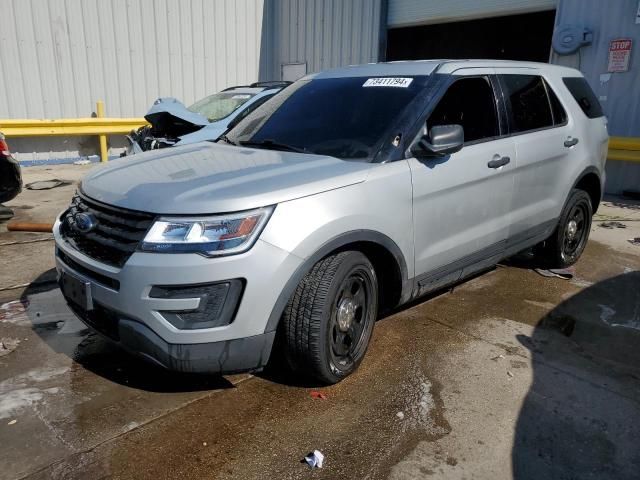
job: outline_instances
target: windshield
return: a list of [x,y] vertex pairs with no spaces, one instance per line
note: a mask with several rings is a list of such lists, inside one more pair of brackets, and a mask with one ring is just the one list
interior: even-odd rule
[[427,79],[426,75],[417,77],[387,78],[349,77],[298,81],[249,115],[230,131],[226,138],[233,143],[264,147],[287,146],[307,152],[357,160],[373,159],[382,144],[390,135],[398,133],[391,131],[399,116],[423,88]]
[[228,116],[253,97],[255,93],[241,93],[231,91],[227,92],[221,92],[204,98],[191,105],[188,110],[202,115],[212,122],[222,119]]

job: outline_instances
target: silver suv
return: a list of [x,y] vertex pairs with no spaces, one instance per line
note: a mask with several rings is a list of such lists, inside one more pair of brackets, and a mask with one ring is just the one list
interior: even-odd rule
[[96,169],[85,178],[72,204],[55,222],[56,256],[61,288],[71,307],[86,324],[129,350],[167,368],[192,372],[233,372],[259,370],[267,364],[273,350],[283,353],[292,369],[327,383],[336,383],[355,370],[363,358],[379,313],[479,272],[516,253],[533,246],[546,266],[565,267],[577,261],[587,242],[592,215],[600,203],[608,141],[606,120],[591,89],[578,70],[543,64],[493,61],[422,61],[354,66],[308,75],[249,114],[217,143],[201,143],[146,153]]

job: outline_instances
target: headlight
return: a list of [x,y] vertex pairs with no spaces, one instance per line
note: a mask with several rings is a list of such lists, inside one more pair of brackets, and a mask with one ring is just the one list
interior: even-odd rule
[[252,246],[264,227],[273,210],[273,206],[231,214],[216,216],[183,218],[177,217],[159,218],[153,225],[145,237],[140,248],[144,251],[172,253],[197,253],[207,256],[228,255],[246,251]]

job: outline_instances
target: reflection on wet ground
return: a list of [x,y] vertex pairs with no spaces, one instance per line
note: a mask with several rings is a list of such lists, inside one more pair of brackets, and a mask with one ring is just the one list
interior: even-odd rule
[[[640,306],[640,257],[623,255],[592,242],[577,268],[577,280],[546,279],[525,268],[501,267],[458,286],[450,292],[413,305],[378,322],[368,355],[358,373],[337,386],[321,389],[327,400],[311,399],[310,386],[274,372],[219,378],[170,374],[133,358],[86,329],[70,315],[56,288],[27,293],[20,301],[0,313],[2,336],[21,340],[14,352],[0,358],[0,478],[78,478],[112,476],[116,478],[421,478],[430,474],[449,477],[508,478],[512,472],[519,478],[631,478],[639,463],[636,446],[640,437],[637,317]],[[325,468],[311,472],[299,460],[316,448],[326,454]]]

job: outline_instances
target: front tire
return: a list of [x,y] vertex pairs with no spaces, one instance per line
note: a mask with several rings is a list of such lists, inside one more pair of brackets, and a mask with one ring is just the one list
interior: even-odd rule
[[590,196],[584,190],[574,189],[570,194],[560,217],[559,223],[551,237],[541,244],[537,251],[546,268],[566,268],[576,263],[586,247],[591,227],[593,212]]
[[284,350],[288,363],[296,372],[310,375],[320,382],[327,384],[337,383],[356,370],[365,355],[377,316],[378,288],[375,270],[365,255],[357,251],[344,251],[327,257],[319,261],[298,285],[284,312],[282,320]]

